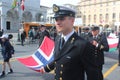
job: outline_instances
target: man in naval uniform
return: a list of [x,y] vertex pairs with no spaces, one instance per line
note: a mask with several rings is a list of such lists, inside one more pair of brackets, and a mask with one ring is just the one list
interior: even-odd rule
[[92,26],[92,35],[89,36],[89,39],[88,39],[93,46],[92,47],[94,48],[93,52],[94,50],[95,62],[98,68],[98,71],[97,69],[100,79],[101,80],[103,80],[103,74],[102,73],[104,61],[104,51],[109,51],[109,48],[106,36],[104,34],[100,33],[100,30],[98,26],[94,26],[93,28]]
[[78,36],[76,32],[74,31],[73,26],[75,19],[75,11],[69,8],[61,6],[53,5],[53,10],[55,14],[54,16],[56,28],[59,33],[61,33],[61,35],[57,36],[55,42],[54,59],[54,61],[53,61],[45,66],[45,67],[41,69],[41,71],[50,72],[52,70],[54,70],[55,74],[55,80],[84,80],[84,69],[86,72],[87,76],[87,80],[100,80],[99,77],[99,75],[97,73],[97,69],[94,58],[92,45],[88,42],[82,38]]

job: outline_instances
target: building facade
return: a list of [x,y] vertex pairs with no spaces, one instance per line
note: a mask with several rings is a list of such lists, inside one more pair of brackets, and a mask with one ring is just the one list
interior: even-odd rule
[[41,19],[43,20],[45,16],[44,13],[44,11],[41,11],[40,13],[40,0],[25,0],[24,4],[25,8],[24,10],[21,10],[20,5],[20,1],[22,0],[16,0],[18,1],[16,6],[13,10],[12,8],[13,7],[11,7],[14,0],[0,0],[0,29],[2,29],[6,32],[17,32],[20,27],[21,29],[22,25],[21,23],[24,22],[34,22],[38,21],[37,22],[41,21]]
[[101,26],[110,25],[111,27],[113,26],[115,22],[120,22],[120,9],[119,11],[120,5],[120,0],[81,0],[79,3],[78,7],[79,9],[79,14],[78,14],[80,18],[81,16],[83,23],[84,26],[91,25],[103,25]]

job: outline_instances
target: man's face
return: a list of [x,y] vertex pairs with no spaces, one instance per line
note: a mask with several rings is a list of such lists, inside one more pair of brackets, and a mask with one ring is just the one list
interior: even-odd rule
[[40,30],[43,31],[45,30],[45,27],[41,27]]
[[93,36],[97,36],[95,35],[99,34],[99,30],[93,30],[92,33]]
[[75,18],[71,17],[65,16],[67,17],[59,17],[55,18],[55,22],[56,28],[58,32],[66,33],[70,31],[73,27],[74,19]]

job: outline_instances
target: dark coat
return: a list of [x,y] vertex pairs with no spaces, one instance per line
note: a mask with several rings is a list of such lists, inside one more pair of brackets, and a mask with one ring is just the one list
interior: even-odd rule
[[118,57],[118,62],[120,66],[120,31],[118,34],[118,38],[119,38],[117,47],[118,49],[119,54]]
[[118,34],[118,43],[117,48],[120,48],[120,31]]
[[44,71],[48,72],[54,69],[55,71],[55,80],[84,80],[84,70],[85,70],[87,74],[88,80],[100,80],[98,75],[97,72],[97,68],[95,63],[95,59],[93,53],[93,48],[91,47],[92,45],[88,42],[84,40],[84,39],[80,37],[75,33],[74,33],[64,45],[62,49],[60,51],[59,49],[59,45],[60,37],[58,37],[56,38],[54,54],[54,61],[49,64],[43,68],[46,70]]
[[[95,54],[96,61],[95,61],[98,66],[100,66],[104,64],[104,51],[109,51],[109,47],[106,36],[101,34],[100,36],[99,34],[96,40],[98,43],[98,47],[94,46],[95,45],[91,46],[94,48],[94,56]],[[88,37],[90,38],[88,40],[91,42],[94,40],[92,35]]]
[[12,48],[10,43],[9,40],[5,40],[7,41],[1,43],[2,51],[2,55],[4,59],[7,59],[12,57],[11,51],[11,47]]
[[27,33],[23,32],[21,34],[21,40],[25,40],[26,36],[26,34]]

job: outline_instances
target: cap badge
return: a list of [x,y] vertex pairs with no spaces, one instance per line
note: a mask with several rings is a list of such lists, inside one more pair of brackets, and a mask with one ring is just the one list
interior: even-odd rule
[[71,43],[73,43],[75,39],[74,36],[71,41]]
[[72,16],[72,14],[69,15]]
[[58,6],[54,4],[53,7],[53,12],[58,12],[59,11],[59,7]]

